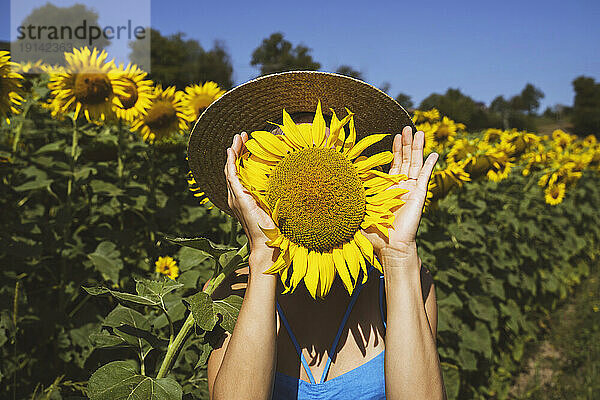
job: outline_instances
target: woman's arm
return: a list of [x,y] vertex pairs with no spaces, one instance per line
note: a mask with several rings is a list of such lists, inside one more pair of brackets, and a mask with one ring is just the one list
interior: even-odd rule
[[228,205],[241,223],[248,237],[250,246],[249,273],[248,284],[240,311],[232,334],[223,345],[224,352],[215,375],[214,368],[220,353],[211,358],[209,365],[209,381],[214,377],[214,382],[209,382],[211,399],[270,399],[272,394],[274,374],[276,366],[276,314],[275,299],[277,280],[277,275],[268,275],[261,273],[270,267],[278,255],[274,250],[266,245],[267,238],[258,226],[273,228],[274,224],[270,217],[260,209],[253,198],[242,186],[237,176],[235,161],[240,154],[244,143],[248,138],[246,133],[234,136],[233,145],[227,151],[228,156],[225,171],[228,187]]
[[431,282],[426,302],[423,298],[423,285],[428,284],[422,280],[420,260],[417,255],[416,245],[402,248],[388,248],[382,251],[381,256],[385,274],[387,313],[385,368],[386,395],[387,399],[446,399],[439,358],[436,346],[437,314],[434,289]]
[[382,237],[376,232],[365,232],[383,265],[386,292],[387,314],[385,369],[386,395],[388,399],[437,400],[446,398],[439,358],[436,346],[437,312],[432,282],[429,294],[424,301],[423,288],[420,260],[417,254],[416,237],[428,188],[428,183],[434,166],[439,156],[437,153],[431,153],[423,164],[424,133],[420,131],[413,136],[412,129],[408,126],[394,138],[392,150],[394,157],[389,173],[406,175],[397,186],[408,190],[400,197],[402,201],[394,213],[393,227],[389,229],[388,237]]
[[268,254],[253,254],[250,258],[250,275],[247,289],[233,333],[228,341],[224,355],[213,385],[212,399],[270,399],[272,393],[274,374],[276,363],[276,329],[275,298],[277,277],[260,273],[254,274],[252,270],[266,269],[272,265],[274,259]]

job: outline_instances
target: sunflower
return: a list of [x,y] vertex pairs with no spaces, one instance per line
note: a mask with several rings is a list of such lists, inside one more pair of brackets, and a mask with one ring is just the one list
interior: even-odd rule
[[462,187],[464,183],[471,181],[470,175],[464,170],[463,165],[451,162],[444,168],[436,166],[432,175],[429,185],[429,190],[432,194],[431,197],[436,200],[444,197],[455,187]]
[[116,79],[114,88],[115,98],[113,109],[117,117],[126,121],[131,122],[137,117],[145,113],[152,103],[153,89],[151,80],[146,79],[147,73],[142,70],[136,65],[129,64],[125,68],[121,63],[119,67],[111,71],[110,75]]
[[457,131],[465,129],[465,125],[461,123],[457,123],[445,116],[444,116],[442,120],[435,124],[435,128],[434,135],[438,143],[445,145],[453,142],[457,134]]
[[415,110],[414,115],[412,119],[415,124],[417,123],[424,122],[435,122],[439,121],[440,117],[440,114],[438,110],[434,108],[428,111],[425,111]]
[[15,114],[19,113],[18,106],[20,106],[23,100],[19,93],[21,91],[23,76],[14,71],[19,67],[16,63],[10,61],[10,53],[6,51],[0,51],[0,118],[5,118],[7,123],[10,123],[8,116],[11,113]]
[[555,146],[561,150],[564,150],[572,143],[577,139],[577,136],[567,133],[561,130],[555,130],[552,134],[552,138],[554,146]]
[[437,128],[437,124],[433,125],[428,122],[424,122],[416,125],[416,130],[424,132],[424,155],[427,155],[438,148],[438,143],[435,137],[435,131]]
[[503,135],[503,131],[499,129],[495,128],[488,128],[484,133],[484,135],[483,140],[488,143],[492,144],[496,143],[500,143]]
[[185,90],[184,102],[189,112],[193,117],[195,121],[209,105],[224,94],[225,90],[221,89],[215,82],[210,81],[205,83],[202,85],[194,85],[186,87]]
[[556,205],[562,202],[564,198],[566,190],[565,183],[559,183],[555,184],[550,184],[545,190],[545,199],[546,203],[552,205]]
[[114,61],[106,62],[107,54],[103,49],[99,54],[95,47],[92,51],[87,47],[80,49],[74,49],[72,53],[65,52],[66,66],[64,71],[51,74],[48,86],[51,91],[52,99],[49,104],[53,107],[52,115],[63,114],[74,111],[74,118],[77,119],[81,110],[89,122],[103,121],[114,116],[112,109],[114,93],[114,87],[117,76],[111,72],[114,68]]
[[[242,183],[253,195],[259,204],[272,218],[277,227],[263,230],[269,239],[267,245],[281,249],[278,259],[264,273],[273,274],[280,273],[285,293],[293,292],[302,279],[312,298],[324,298],[329,291],[337,273],[350,295],[358,283],[359,271],[363,271],[362,283],[367,281],[367,261],[382,272],[382,267],[374,255],[373,247],[360,229],[375,229],[387,237],[394,220],[393,210],[405,202],[397,198],[408,191],[404,189],[391,187],[408,178],[404,174],[390,175],[373,168],[392,162],[393,153],[386,151],[368,157],[359,155],[369,146],[382,140],[388,134],[373,134],[356,143],[356,131],[352,112],[346,108],[348,114],[340,121],[333,111],[329,136],[326,136],[326,127],[319,100],[312,124],[296,124],[283,109],[283,124],[279,126],[284,135],[278,135],[265,131],[255,131],[245,145],[247,151],[238,160],[238,174]],[[348,136],[343,128],[348,123]]]
[[153,91],[153,101],[145,115],[140,115],[133,121],[131,129],[139,131],[145,141],[152,142],[170,137],[175,134],[179,134],[187,129],[187,123],[190,119],[182,100],[184,92],[178,91],[172,86],[163,90],[161,85],[157,85]]
[[[193,193],[193,196],[199,199],[199,203],[202,205],[208,202],[209,200],[207,196],[205,194],[200,188],[191,171],[188,171],[187,180],[189,190]],[[209,207],[209,209],[211,208],[213,207]]]
[[172,257],[168,256],[163,257],[161,256],[155,263],[155,270],[156,272],[166,276],[173,280],[179,276],[179,269],[175,261]]
[[490,168],[487,172],[488,179],[495,182],[499,182],[507,178],[511,170],[515,163],[511,162],[512,159],[508,157],[505,153],[497,153],[491,156],[491,164]]

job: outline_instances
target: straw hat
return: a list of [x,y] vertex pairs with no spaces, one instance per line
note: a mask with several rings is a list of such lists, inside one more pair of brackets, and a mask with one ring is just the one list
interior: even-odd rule
[[[191,132],[188,147],[189,166],[200,188],[213,204],[229,214],[232,214],[227,204],[227,189],[224,171],[226,159],[226,149],[231,146],[234,135],[246,131],[251,137],[251,132],[258,130],[271,130],[275,127],[267,121],[281,123],[283,108],[290,114],[298,112],[314,112],[318,101],[321,101],[323,114],[330,114],[332,108],[340,119],[346,115],[345,107],[355,114],[354,118],[357,132],[357,140],[374,133],[400,133],[405,126],[411,126],[415,133],[416,129],[407,111],[387,94],[373,86],[357,79],[333,73],[310,71],[292,71],[263,76],[233,88],[215,101],[200,115]],[[391,150],[393,135],[390,136],[365,151],[366,155],[384,150]]]

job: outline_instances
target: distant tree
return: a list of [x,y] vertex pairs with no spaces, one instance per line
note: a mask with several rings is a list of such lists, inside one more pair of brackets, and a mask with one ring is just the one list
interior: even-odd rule
[[411,109],[414,107],[414,103],[409,95],[403,93],[399,93],[396,97],[396,101],[402,106],[406,109]]
[[356,70],[350,66],[346,65],[341,65],[336,71],[336,73],[352,77],[358,79],[363,80],[363,77],[362,72]]
[[549,118],[557,120],[561,120],[571,115],[572,111],[572,107],[567,106],[562,104],[556,104],[552,106],[548,106],[542,115],[547,118]]
[[528,83],[519,95],[512,97],[510,101],[511,108],[515,111],[521,111],[525,112],[530,115],[534,114],[538,109],[540,105],[540,100],[545,97],[544,93],[533,85]]
[[419,105],[419,109],[424,110],[435,108],[439,110],[442,115],[445,115],[458,122],[466,124],[469,129],[478,130],[490,127],[494,125],[484,103],[477,102],[470,97],[462,93],[459,89],[449,88],[445,94],[432,94],[423,100]]
[[[181,89],[190,84],[199,83],[212,80],[227,90],[233,86],[232,75],[233,70],[229,56],[222,42],[216,41],[212,49],[205,51],[196,39],[184,39],[185,34],[179,33],[164,37],[158,30],[151,29],[151,53],[150,57],[151,65],[150,77],[156,82],[166,86],[173,85]],[[146,48],[141,42],[135,41],[130,44],[131,49],[130,58],[134,63],[144,59]]]
[[[83,26],[84,20],[87,27],[94,26],[101,27],[98,22],[98,13],[82,4],[75,4],[69,7],[58,7],[48,2],[44,5],[35,9],[21,22],[20,26],[23,26],[26,37],[17,41],[24,43],[46,43],[69,44],[76,48],[87,46],[96,48],[100,51],[110,45],[110,41],[102,35],[97,39],[93,40],[91,46],[87,37],[80,39],[75,36],[77,27]],[[64,64],[64,57],[63,52],[43,52],[43,62],[50,64]],[[61,27],[66,27],[70,28],[72,37],[68,37],[68,28],[64,29],[64,39],[53,39],[47,38],[50,32],[49,27],[56,27],[59,38],[61,34]],[[45,30],[38,31],[38,27],[46,27]],[[38,37],[40,33],[42,37]]]
[[509,121],[509,116],[511,112],[511,106],[509,102],[502,96],[497,96],[491,103],[489,107],[490,111],[498,114],[502,124],[502,129],[507,130],[510,128]]
[[575,93],[572,116],[572,122],[574,126],[574,132],[581,135],[594,134],[600,137],[600,83],[596,83],[594,78],[582,76],[578,76],[572,83]]
[[391,88],[391,83],[387,81],[383,81],[379,86],[379,89],[384,92],[388,94]]
[[318,70],[322,65],[314,60],[310,54],[311,49],[303,45],[296,45],[295,47],[288,41],[284,39],[282,33],[277,32],[270,35],[270,37],[263,40],[261,45],[253,51],[250,65],[260,68],[261,75],[292,70]]

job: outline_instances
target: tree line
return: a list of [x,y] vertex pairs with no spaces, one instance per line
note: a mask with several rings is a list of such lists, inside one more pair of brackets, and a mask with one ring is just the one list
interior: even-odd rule
[[[396,92],[395,99],[408,110],[437,108],[442,114],[475,130],[490,128],[529,130],[536,130],[536,125],[542,117],[547,121],[570,121],[573,133],[584,135],[592,133],[600,135],[600,83],[591,77],[579,76],[572,81],[575,97],[572,105],[557,104],[540,112],[540,100],[544,98],[543,91],[528,82],[520,93],[507,98],[501,95],[493,99],[489,106],[463,93],[457,88],[448,88],[445,93],[433,93],[416,105],[409,94]],[[151,28],[151,68],[150,78],[164,86],[173,85],[181,89],[192,83],[214,81],[226,90],[233,87],[233,69],[231,59],[222,41],[216,41],[210,49],[204,49],[196,39],[186,39],[182,32],[166,36]],[[322,65],[312,57],[311,48],[301,44],[293,44],[284,38],[284,33],[276,32],[263,40],[251,55],[250,65],[258,69],[260,75],[293,70],[321,70]],[[25,19],[24,23],[39,21],[54,23],[75,20],[72,15],[84,16],[91,23],[97,23],[98,14],[81,6],[59,7],[47,4],[35,10]],[[130,42],[130,59],[134,62],[142,60],[147,49],[142,43]],[[340,65],[335,72],[363,80],[363,73],[348,65]],[[109,40],[93,43],[101,50],[111,44]],[[389,94],[391,84],[384,82],[378,86]]]

